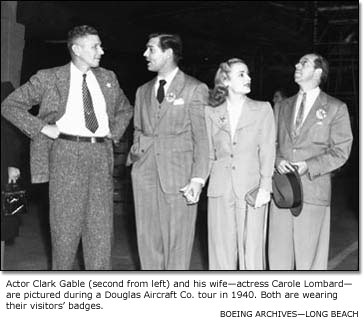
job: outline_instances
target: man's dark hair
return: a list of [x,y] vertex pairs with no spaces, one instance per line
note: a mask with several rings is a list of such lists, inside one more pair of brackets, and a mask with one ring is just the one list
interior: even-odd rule
[[88,35],[98,35],[98,33],[96,29],[94,27],[86,25],[81,25],[83,26],[77,26],[72,29],[68,32],[67,46],[71,54],[72,52],[72,46],[74,43],[76,39],[84,37]]
[[174,60],[177,65],[182,58],[182,41],[179,35],[175,34],[158,33],[154,33],[149,35],[149,39],[154,38],[159,38],[159,44],[162,50],[164,51],[170,48],[173,50]]
[[327,60],[322,56],[319,54],[315,53],[313,54],[317,57],[314,60],[314,65],[315,69],[319,69],[319,67],[322,71],[320,79],[320,84],[324,84],[327,80],[329,72],[329,64]]

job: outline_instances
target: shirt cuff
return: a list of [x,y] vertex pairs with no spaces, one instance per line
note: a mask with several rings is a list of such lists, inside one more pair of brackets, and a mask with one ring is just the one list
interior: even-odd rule
[[196,177],[195,177],[191,179],[191,182],[197,182],[203,185],[202,186],[206,185],[205,184],[205,183],[204,179]]

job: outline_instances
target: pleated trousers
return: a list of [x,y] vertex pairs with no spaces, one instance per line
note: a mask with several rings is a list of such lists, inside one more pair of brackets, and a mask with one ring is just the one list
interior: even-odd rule
[[294,217],[289,209],[279,209],[272,201],[271,206],[269,220],[269,236],[268,243],[269,266],[271,270],[326,270],[328,261],[330,230],[330,206],[320,206],[304,203],[301,213],[298,217]]
[[87,270],[111,270],[111,250],[113,234],[113,187],[112,174],[113,170],[112,151],[107,142],[99,143],[79,142],[57,139],[53,144],[50,154],[50,180],[49,185],[50,207],[50,222],[52,245],[52,270],[72,270],[80,239],[82,239],[85,266]]
[[208,234],[209,270],[236,270],[237,268],[241,270],[263,270],[265,266],[266,213],[267,205],[257,209],[247,206],[245,200],[236,196],[231,185],[230,190],[220,197],[208,197]]
[[142,270],[189,270],[194,237],[197,209],[197,205],[187,205],[181,193],[165,193],[162,189],[158,173],[154,154],[150,154],[133,164],[132,173],[133,190],[135,207],[138,249]]

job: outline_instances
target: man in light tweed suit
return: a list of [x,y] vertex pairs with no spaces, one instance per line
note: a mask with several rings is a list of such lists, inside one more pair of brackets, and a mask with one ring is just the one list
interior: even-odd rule
[[303,192],[303,206],[300,215],[296,217],[292,215],[289,209],[279,209],[272,203],[270,215],[269,238],[269,264],[271,270],[323,270],[327,269],[329,247],[330,221],[331,172],[344,165],[350,154],[352,142],[352,135],[348,111],[345,103],[328,95],[320,89],[319,85],[326,80],[328,73],[328,62],[320,55],[312,53],[302,57],[296,65],[295,82],[300,86],[300,92],[296,95],[282,101],[278,110],[276,167],[279,173],[286,173],[293,170],[295,165],[301,177]]
[[[27,82],[11,94],[2,104],[2,115],[23,131],[31,140],[31,174],[33,183],[41,183],[49,181],[50,209],[50,222],[52,242],[52,269],[57,270],[68,270],[72,269],[76,252],[81,238],[83,247],[86,270],[103,270],[111,268],[111,250],[113,226],[113,156],[112,141],[118,141],[124,132],[132,116],[132,109],[113,72],[99,67],[99,63],[103,52],[97,31],[91,26],[79,26],[69,31],[68,44],[72,62],[64,66],[39,71]],[[40,104],[38,116],[32,116],[28,111],[32,106]]]
[[133,163],[132,176],[139,252],[142,269],[153,270],[185,270],[189,268],[194,235],[197,205],[200,193],[206,179],[208,168],[208,144],[204,116],[204,109],[208,96],[208,89],[206,85],[182,72],[178,67],[178,62],[181,56],[182,45],[179,36],[167,34],[151,34],[144,55],[148,63],[148,70],[159,73],[157,77],[138,88],[136,95],[134,123],[135,128],[133,145],[129,154],[128,163]]

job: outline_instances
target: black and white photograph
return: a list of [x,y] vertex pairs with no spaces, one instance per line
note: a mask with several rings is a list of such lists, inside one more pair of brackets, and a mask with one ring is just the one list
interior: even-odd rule
[[[151,315],[163,300],[204,301],[270,301],[292,299],[313,299],[314,305],[341,299],[334,294],[347,289],[353,297],[360,273],[359,128],[360,124],[359,1],[1,1],[1,187],[1,281],[6,297],[1,297],[6,311],[40,309],[75,310],[108,309],[86,290],[101,287],[113,309],[117,299],[158,300],[158,304],[149,307]],[[228,307],[206,318],[259,317],[353,317],[360,318],[358,304],[333,315],[331,308],[270,314]],[[56,287],[61,297],[43,295],[41,287]],[[38,290],[25,293],[19,305],[9,301],[24,290]],[[26,299],[37,299],[44,305],[38,307],[26,306]],[[104,291],[110,286],[115,286],[124,292]],[[306,287],[314,290],[306,297],[301,295]],[[25,273],[32,278],[16,283]],[[68,286],[81,291],[73,296]],[[296,292],[287,293],[284,288],[298,288]],[[70,300],[80,300],[75,308]],[[245,291],[236,290],[241,283]],[[148,307],[139,314],[147,315]]]

